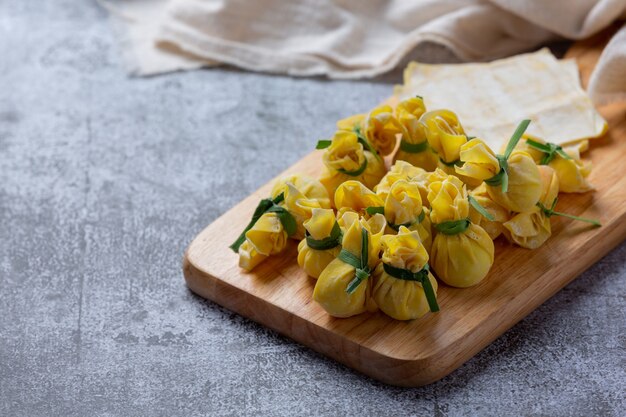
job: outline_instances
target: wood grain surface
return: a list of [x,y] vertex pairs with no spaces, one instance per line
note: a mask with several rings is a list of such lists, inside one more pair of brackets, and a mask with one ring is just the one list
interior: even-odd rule
[[[189,246],[184,256],[183,269],[187,285],[197,294],[283,334],[361,372],[386,383],[402,386],[418,386],[436,381],[454,370],[531,312],[626,238],[626,181],[624,168],[626,157],[626,103],[604,106],[598,110],[609,122],[609,131],[605,137],[592,141],[591,149],[584,156],[594,162],[590,181],[598,188],[594,193],[560,195],[559,210],[576,215],[600,219],[604,227],[594,228],[584,223],[557,217],[552,218],[552,236],[540,249],[532,251],[513,246],[502,239],[495,240],[496,254],[494,265],[487,278],[478,285],[468,289],[456,289],[441,284],[438,296],[441,312],[408,322],[395,321],[381,313],[365,314],[346,319],[334,319],[312,300],[314,281],[299,268],[296,261],[297,242],[292,241],[285,254],[267,259],[250,274],[238,268],[238,257],[228,247],[246,225],[259,200],[269,195],[273,180],[242,201],[201,232]],[[576,44],[565,55],[577,58],[584,85],[611,33],[606,33]],[[278,176],[297,172],[317,177],[321,171],[321,151],[314,151]]]

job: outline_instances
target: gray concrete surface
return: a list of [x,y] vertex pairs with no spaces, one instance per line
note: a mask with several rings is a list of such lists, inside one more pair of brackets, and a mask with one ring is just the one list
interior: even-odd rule
[[448,378],[418,390],[384,386],[190,293],[184,285],[180,263],[183,250],[196,233],[239,200],[308,152],[316,139],[329,135],[337,117],[369,109],[392,91],[389,79],[372,82],[334,82],[253,74],[231,70],[198,71],[144,79],[129,79],[122,69],[119,52],[102,10],[88,1],[1,1],[0,9],[0,416],[278,415],[408,415],[463,416],[490,415],[623,416],[625,408],[626,245],[622,245]]

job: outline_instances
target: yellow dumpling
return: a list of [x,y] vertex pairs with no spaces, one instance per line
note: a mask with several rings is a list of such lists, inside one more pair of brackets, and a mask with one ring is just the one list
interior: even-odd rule
[[540,203],[547,207],[551,206],[555,199],[557,199],[560,188],[560,181],[556,172],[554,169],[548,166],[538,166],[539,171],[541,180],[541,192],[539,200]]
[[474,188],[480,186],[483,182],[497,175],[501,170],[499,161],[493,151],[480,139],[476,138],[470,140],[460,148],[460,163],[454,167],[455,172],[465,183]]
[[454,112],[447,110],[438,110],[424,113],[420,119],[420,124],[422,125],[430,147],[437,153],[439,160],[438,166],[450,174],[454,174],[454,168],[455,164],[459,163],[460,151],[461,146],[467,142],[467,138],[464,130],[457,116]]
[[531,249],[535,249],[541,246],[551,236],[551,226],[549,217],[545,216],[541,209],[535,206],[531,211],[523,213],[519,213],[514,216],[508,221],[503,224],[503,232],[509,241],[525,248]]
[[456,177],[451,175],[447,175],[441,181],[434,181],[429,184],[429,193],[427,197],[431,204],[431,221],[435,224],[442,223],[448,221],[454,221],[467,218],[469,211],[469,203],[466,188],[462,181]]
[[456,173],[474,178],[478,180],[483,181],[496,176],[501,170],[500,163],[495,153],[490,149],[488,145],[478,138],[473,138],[460,147],[460,160],[464,163],[460,166],[455,166]]
[[377,148],[373,146],[363,133],[363,127],[368,114],[358,114],[346,118],[341,120],[336,123],[338,131],[351,132],[357,135],[359,141],[363,146],[364,150],[372,153],[380,162],[382,159]]
[[582,143],[563,147],[543,140],[532,136],[525,136],[526,140],[524,150],[530,154],[538,165],[547,165],[554,169],[559,179],[560,188],[559,192],[574,193],[583,193],[594,189],[593,185],[587,180],[592,168],[591,162],[586,162],[581,160],[580,151],[588,146],[588,141],[583,141]]
[[422,168],[414,166],[406,161],[398,160],[385,175],[378,184],[374,187],[374,191],[384,200],[389,192],[389,190],[394,183],[399,180],[404,180],[416,184],[419,188],[422,201],[425,206],[428,206],[427,198],[428,190],[428,177],[430,173]]
[[301,174],[295,174],[280,178],[274,185],[271,192],[271,197],[276,198],[279,194],[284,193],[287,189],[287,183],[291,184],[308,199],[312,199],[317,200],[321,208],[331,208],[330,196],[324,186],[317,179]]
[[469,205],[467,191],[461,180],[453,176],[449,176],[444,180],[431,183],[428,198],[431,204],[431,220],[437,233],[433,241],[431,252],[431,265],[437,276],[449,285],[457,287],[468,287],[476,284],[486,277],[494,261],[494,247],[493,242],[485,230],[481,227],[472,223],[469,219]]
[[493,241],[502,233],[503,227],[503,223],[510,219],[511,211],[503,207],[492,200],[487,191],[485,184],[483,184],[471,191],[470,195],[493,217],[493,221],[486,218],[471,205],[469,217],[471,222],[482,227],[488,234]]
[[462,182],[471,187],[474,187],[475,185],[479,185],[480,182],[478,181],[474,184],[470,184],[466,181],[466,177],[456,174],[448,173],[441,168],[438,168],[434,171],[429,173],[426,177],[426,183],[427,188],[426,197],[422,196],[426,206],[430,206],[430,202],[428,200],[429,185],[435,182],[445,180],[449,175],[453,175],[462,180]]
[[297,261],[301,268],[310,276],[317,279],[321,273],[332,260],[336,258],[341,249],[341,228],[336,220],[335,215],[332,209],[325,209],[317,208],[312,210],[312,217],[303,223],[307,231],[307,236],[298,244],[298,254]]
[[494,257],[494,246],[492,240],[482,227],[475,225],[468,221],[468,225],[465,231],[451,236],[441,232],[436,235],[431,252],[431,264],[438,277],[451,286],[463,288],[475,285],[482,281],[488,273],[493,263]]
[[384,207],[384,214],[387,221],[387,234],[396,234],[402,225],[413,231],[417,232],[423,245],[429,252],[432,245],[432,234],[428,208],[423,207],[421,196],[417,185],[405,180],[399,180],[393,184],[385,200]]
[[324,152],[323,159],[325,169],[320,178],[320,182],[325,188],[329,196],[334,196],[337,187],[342,183],[349,180],[355,180],[360,182],[369,188],[373,188],[387,172],[384,163],[381,159],[377,158],[371,153],[363,150],[363,146],[359,141],[356,133],[339,131],[335,134],[330,145]]
[[551,234],[550,217],[555,215],[589,223],[595,226],[602,226],[598,220],[582,217],[560,212],[554,210],[557,203],[557,197],[559,189],[559,181],[555,171],[548,166],[540,166],[542,182],[542,192],[540,200],[535,208],[527,212],[517,214],[510,220],[504,224],[505,229],[504,232],[509,240],[523,247],[533,249],[542,245]]
[[420,167],[428,171],[432,171],[436,169],[438,165],[438,156],[432,149],[429,144],[424,129],[424,125],[419,123],[420,117],[425,113],[426,109],[422,97],[414,97],[403,101],[396,106],[396,117],[401,126],[405,129],[397,152],[394,157],[394,161],[406,161],[417,167]]
[[391,107],[387,105],[383,105],[374,109],[368,114],[362,122],[360,132],[368,143],[371,144],[378,154],[385,156],[391,154],[395,148],[397,141],[397,136],[405,131],[394,115]]
[[366,116],[365,114],[358,114],[343,119],[338,121],[336,125],[338,130],[342,131],[353,132],[360,132],[361,127],[362,123]]
[[437,287],[437,281],[429,271],[428,266],[428,252],[421,243],[417,232],[401,227],[398,234],[393,236],[389,235],[384,236],[382,240],[383,249],[382,262],[376,267],[373,277],[373,297],[377,305],[384,313],[397,320],[409,320],[422,317],[429,311],[439,311],[436,297]]
[[358,181],[351,180],[343,183],[337,188],[334,197],[334,205],[341,214],[346,211],[353,211],[358,213],[367,217],[366,209],[370,207],[382,207],[384,203],[382,199],[375,193]]
[[520,124],[510,140],[504,155],[496,155],[481,139],[472,139],[461,147],[460,158],[462,165],[455,167],[457,173],[486,183],[488,192],[492,200],[511,211],[518,212],[530,211],[536,204],[541,192],[541,182],[538,169],[533,159],[528,153],[514,149],[530,121],[526,120]]
[[246,232],[246,240],[255,248],[258,253],[265,255],[273,255],[281,252],[286,245],[287,234],[276,213],[264,213],[251,229]]
[[[530,249],[535,249],[541,246],[551,236],[551,226],[550,219],[540,207],[535,206],[529,211],[515,214],[511,219],[503,223],[503,231],[508,240],[522,247]],[[544,165],[539,167],[542,188],[539,202],[545,207],[551,207],[558,196],[559,188],[559,180],[554,170],[548,166]]]
[[282,202],[282,206],[287,209],[296,221],[297,228],[295,233],[290,236],[291,238],[299,240],[303,239],[305,235],[305,231],[304,222],[311,218],[313,210],[317,208],[329,208],[329,206],[323,207],[320,205],[320,201],[316,199],[309,199],[302,193],[291,183],[287,183],[287,187],[284,193],[284,201]]
[[[291,183],[285,183],[285,192],[280,192],[274,197],[260,200],[252,215],[251,220],[233,243],[228,247],[240,256],[240,263],[243,268],[250,270],[267,256],[278,253],[283,250],[286,245],[282,240],[283,236],[289,237],[297,235],[299,227],[298,221],[303,221],[311,207],[319,207],[319,201],[306,199]],[[290,204],[299,220],[285,207],[285,193],[290,200]]]
[[585,162],[581,160],[576,148],[565,147],[564,151],[569,155],[571,159],[565,159],[561,157],[557,157],[548,165],[555,170],[559,179],[560,191],[567,193],[582,193],[596,189],[587,179],[591,172],[592,166],[591,162]]
[[248,240],[245,240],[240,246],[238,250],[239,258],[239,266],[245,270],[250,271],[267,258],[268,256],[258,253]]
[[271,212],[265,212],[245,234],[246,241],[238,248],[240,257],[240,266],[245,269],[250,270],[268,256],[277,254],[283,251],[287,244],[288,235],[283,226],[277,213]]
[[371,296],[372,286],[369,276],[380,260],[379,255],[381,244],[381,240],[386,224],[384,216],[377,214],[368,219],[355,219],[345,230],[342,242],[342,250],[337,258],[330,262],[321,274],[316,284],[313,294],[313,299],[318,303],[331,315],[335,317],[350,317],[368,311],[377,311],[377,306]]
[[541,191],[541,181],[538,167],[527,153],[518,151],[514,151],[508,159],[508,192],[503,192],[501,186],[497,185],[494,186],[487,184],[487,190],[492,199],[497,203],[515,212],[521,212],[531,210],[536,204],[539,198]]

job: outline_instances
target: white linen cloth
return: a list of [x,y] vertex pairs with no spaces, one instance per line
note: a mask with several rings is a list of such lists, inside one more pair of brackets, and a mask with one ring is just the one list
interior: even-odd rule
[[[616,20],[626,18],[626,0],[374,0],[368,1],[344,0],[100,0],[121,25],[126,37],[125,50],[133,74],[148,75],[177,70],[191,69],[224,63],[250,70],[301,76],[325,75],[331,78],[363,78],[376,76],[392,69],[421,43],[428,41],[444,45],[464,61],[484,61],[520,53],[557,39],[584,39],[607,27]],[[590,83],[592,99],[606,101],[626,97],[626,25],[605,50]]]

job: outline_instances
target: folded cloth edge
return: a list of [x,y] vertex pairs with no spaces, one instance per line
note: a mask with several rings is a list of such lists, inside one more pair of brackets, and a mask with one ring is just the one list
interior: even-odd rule
[[590,78],[588,86],[589,93],[593,102],[598,105],[605,105],[613,102],[626,101],[626,22],[606,45]]

